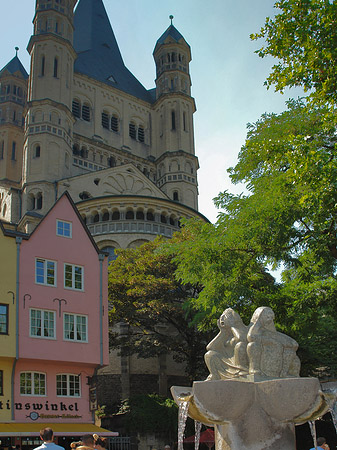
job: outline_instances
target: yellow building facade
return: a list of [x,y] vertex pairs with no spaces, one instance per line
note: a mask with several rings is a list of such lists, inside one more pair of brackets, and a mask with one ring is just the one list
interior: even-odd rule
[[0,422],[4,422],[11,421],[12,385],[12,372],[16,357],[16,318],[17,294],[16,290],[17,256],[17,245],[20,245],[20,237],[17,244],[14,235],[11,235],[11,231],[6,231],[0,222],[0,347],[1,351],[0,358]]

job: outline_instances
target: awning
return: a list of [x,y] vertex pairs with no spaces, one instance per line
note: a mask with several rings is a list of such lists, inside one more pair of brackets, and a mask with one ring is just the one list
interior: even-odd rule
[[18,423],[13,422],[9,423],[0,423],[0,436],[38,436],[41,429],[48,427],[52,428],[55,436],[79,436],[96,433],[100,436],[110,436],[108,437],[118,436],[118,432],[113,432],[97,426],[93,424],[75,424],[66,423],[68,424],[56,423],[38,423],[34,422],[26,423]]

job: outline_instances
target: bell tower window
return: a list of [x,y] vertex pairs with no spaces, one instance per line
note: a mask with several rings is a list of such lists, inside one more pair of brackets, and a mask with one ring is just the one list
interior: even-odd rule
[[53,75],[55,79],[56,78],[58,77],[58,58],[54,58],[54,71]]
[[144,141],[144,128],[141,126],[139,126],[138,129],[138,141],[143,143]]
[[12,143],[12,149],[11,160],[14,161],[16,160],[16,143],[14,140]]
[[88,104],[83,104],[82,109],[82,119],[88,122],[90,122],[90,108]]
[[135,124],[131,122],[129,125],[129,135],[132,139],[136,139],[136,128]]
[[111,129],[112,131],[117,133],[118,131],[118,117],[114,115],[112,115],[111,120]]
[[176,130],[176,120],[175,111],[171,111],[171,126],[172,130]]
[[41,76],[44,76],[45,74],[45,56],[42,56],[41,61]]
[[35,158],[39,158],[41,153],[41,150],[40,145],[37,145],[35,148],[34,152],[34,156]]
[[78,100],[74,99],[72,103],[72,112],[75,118],[80,118],[80,102]]

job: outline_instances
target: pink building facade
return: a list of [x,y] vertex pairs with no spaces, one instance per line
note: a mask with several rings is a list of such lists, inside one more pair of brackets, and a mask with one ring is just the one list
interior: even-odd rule
[[18,310],[18,358],[15,366],[13,415],[15,422],[25,423],[94,424],[94,410],[98,408],[95,399],[95,370],[108,363],[108,341],[107,258],[99,250],[88,232],[68,194],[64,194],[44,218],[27,240],[23,240],[20,249],[19,297]]

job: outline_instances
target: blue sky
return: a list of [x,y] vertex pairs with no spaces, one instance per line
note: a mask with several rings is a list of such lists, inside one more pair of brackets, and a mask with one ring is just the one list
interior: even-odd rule
[[[199,159],[200,169],[198,173],[199,187],[199,210],[214,223],[217,213],[212,200],[220,191],[227,189],[236,193],[243,188],[230,184],[226,169],[235,164],[237,156],[246,136],[246,123],[255,121],[265,112],[279,112],[285,109],[285,100],[290,96],[267,91],[263,84],[275,60],[271,58],[260,59],[254,52],[262,43],[250,40],[249,35],[258,31],[264,23],[266,16],[273,16],[275,12],[272,0],[181,0],[103,0],[125,63],[126,65],[147,89],[154,87],[155,69],[152,54],[156,41],[170,24],[169,15],[174,15],[173,23],[191,46],[192,60],[190,67],[192,82],[192,94],[196,100],[197,110],[194,117],[196,155]],[[32,30],[35,0],[3,1],[1,6],[0,29],[1,50],[0,55],[0,65],[1,69],[15,54],[14,46],[20,47],[19,58],[29,72],[29,56],[26,49]],[[289,92],[294,97],[300,95],[300,91]]]

